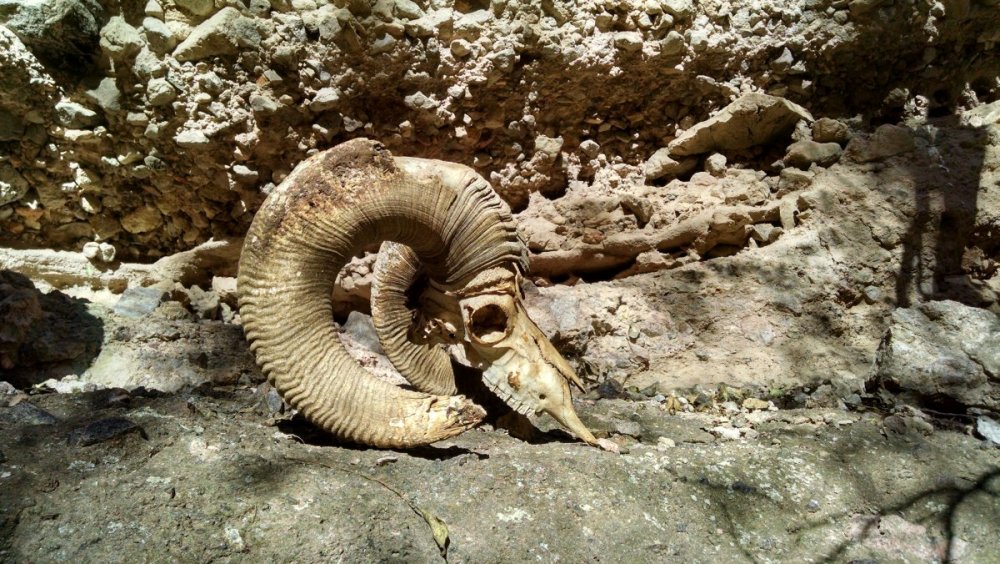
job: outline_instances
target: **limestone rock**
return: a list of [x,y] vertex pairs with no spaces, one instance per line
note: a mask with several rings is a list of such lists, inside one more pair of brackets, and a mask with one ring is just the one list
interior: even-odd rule
[[7,163],[0,163],[0,205],[4,205],[18,200],[26,194],[29,188],[29,184],[19,172],[14,167]]
[[157,53],[162,55],[172,50],[176,45],[176,38],[171,30],[162,20],[152,17],[148,17],[143,20],[143,28],[147,42],[152,50]]
[[96,112],[85,107],[78,103],[65,100],[56,104],[55,108],[57,120],[62,126],[75,129],[86,128],[97,124],[100,120]]
[[873,377],[878,383],[889,383],[917,399],[943,396],[969,406],[978,406],[993,409],[1000,408],[1000,346],[1000,317],[990,311],[971,307],[953,301],[935,301],[908,308],[899,308],[892,313],[891,324],[878,349]]
[[846,143],[850,138],[850,131],[847,125],[837,120],[825,117],[816,120],[812,125],[812,139],[817,142],[822,143],[834,142],[841,144]]
[[802,107],[785,99],[760,93],[751,93],[741,97],[724,108],[717,114],[686,131],[668,145],[670,157],[695,155],[715,151],[739,150],[767,143],[790,133],[799,120],[813,121],[812,115]]
[[175,137],[175,142],[180,146],[186,148],[198,148],[203,147],[209,144],[209,139],[201,130],[193,129],[180,131]]
[[906,127],[889,124],[885,124],[877,128],[869,138],[859,137],[852,138],[844,152],[857,162],[868,162],[881,160],[911,151],[915,148],[915,142],[912,132]]
[[335,107],[341,98],[341,93],[339,89],[330,87],[320,89],[309,103],[309,109],[314,112],[321,112]]
[[97,87],[86,92],[86,97],[101,107],[104,112],[109,113],[116,113],[121,111],[121,93],[113,77],[106,77],[100,81]]
[[671,150],[668,148],[661,148],[654,153],[646,162],[643,168],[645,176],[647,180],[652,180],[660,178],[672,179],[690,172],[697,164],[697,158],[681,158],[679,161],[671,157]]
[[835,142],[821,143],[814,141],[805,140],[795,142],[790,145],[784,158],[784,165],[805,170],[814,163],[820,166],[829,166],[836,162],[842,154],[842,150],[839,144]]
[[121,222],[124,229],[130,233],[145,233],[157,228],[162,224],[162,216],[158,210],[149,206],[145,206],[136,210],[122,218]]
[[721,177],[725,175],[726,170],[727,160],[725,156],[719,153],[715,153],[706,158],[705,163],[705,171],[716,177]]
[[62,69],[77,70],[80,64],[89,62],[98,49],[103,11],[100,3],[86,0],[40,0],[29,2],[18,0],[0,0],[0,20],[9,28],[30,48],[34,55],[47,64]]
[[205,16],[211,13],[215,9],[214,0],[175,0],[175,4],[180,8],[196,16]]
[[101,30],[100,46],[111,59],[119,61],[127,59],[137,54],[144,45],[143,40],[137,29],[130,25],[121,17],[115,15]]
[[155,106],[161,106],[171,103],[176,97],[177,93],[173,86],[166,79],[160,78],[151,80],[147,85],[146,96],[150,105]]
[[114,308],[116,314],[131,318],[138,318],[150,314],[165,299],[166,293],[161,289],[150,287],[128,288],[122,295]]
[[174,51],[173,56],[179,61],[195,61],[213,56],[229,56],[238,54],[241,49],[254,49],[259,46],[261,38],[253,19],[242,16],[236,8],[226,7],[195,28],[191,33]]

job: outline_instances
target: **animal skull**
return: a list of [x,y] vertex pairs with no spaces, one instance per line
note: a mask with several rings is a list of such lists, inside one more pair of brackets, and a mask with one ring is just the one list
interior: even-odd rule
[[455,292],[442,291],[432,285],[423,291],[419,300],[420,307],[411,330],[411,341],[421,344],[458,344],[463,347],[466,359],[483,372],[484,381],[491,390],[514,410],[523,415],[546,413],[587,443],[597,445],[598,441],[578,417],[572,404],[571,383],[583,391],[583,384],[573,370],[529,316],[522,300],[519,273],[499,267],[481,274],[463,290]]
[[[519,412],[542,411],[550,414],[586,442],[608,448],[590,434],[573,411],[568,383],[580,381],[526,314],[519,291],[518,278],[527,266],[527,254],[508,208],[484,178],[465,166],[439,161],[394,156],[377,142],[356,138],[303,160],[270,194],[256,214],[243,246],[238,279],[241,320],[257,361],[280,394],[314,424],[343,439],[379,447],[402,448],[434,443],[479,424],[486,411],[457,392],[451,361],[439,343],[457,343],[483,371],[486,383]],[[387,356],[415,388],[409,391],[372,377],[344,349],[332,319],[331,295],[335,278],[345,263],[361,249],[384,242],[402,243],[380,253],[372,299],[373,318]],[[408,306],[409,291],[419,270],[428,280],[415,321]]]

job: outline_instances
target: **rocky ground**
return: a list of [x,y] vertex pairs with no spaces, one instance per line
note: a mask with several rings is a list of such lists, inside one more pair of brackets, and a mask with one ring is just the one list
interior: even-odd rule
[[[205,387],[191,392],[167,395],[119,390],[34,396],[0,410],[5,429],[0,441],[0,559],[7,561],[265,560],[440,561],[446,549],[450,561],[637,561],[868,562],[995,562],[1000,523],[1000,449],[970,436],[967,422],[957,418],[941,428],[908,411],[885,418],[877,412],[828,409],[742,410],[732,401],[711,412],[669,414],[655,401],[600,400],[579,405],[587,424],[626,446],[626,453],[615,456],[550,433],[528,443],[487,427],[412,453],[380,451],[332,444],[305,424],[273,413],[260,386]],[[752,438],[718,439],[710,430],[724,421],[753,430]]]

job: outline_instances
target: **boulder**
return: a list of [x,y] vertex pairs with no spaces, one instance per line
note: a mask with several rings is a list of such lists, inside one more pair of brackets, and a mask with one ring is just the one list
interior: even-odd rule
[[815,141],[803,140],[790,144],[783,161],[786,166],[806,170],[814,163],[820,166],[828,166],[834,164],[841,156],[842,150],[839,144],[835,142],[820,143]]
[[1000,405],[1000,317],[987,310],[970,307],[954,301],[937,301],[894,310],[890,326],[879,347],[873,371],[873,378],[878,384],[899,390],[903,399],[919,403],[924,400],[937,400],[944,398],[965,405],[997,410]]
[[48,65],[65,70],[79,70],[81,63],[89,63],[99,49],[100,33],[100,22],[103,18],[103,10],[100,3],[94,0],[38,0],[27,2],[20,0],[0,0],[0,22],[16,33],[33,54]]
[[711,152],[721,152],[746,149],[751,147],[768,143],[791,133],[799,120],[813,121],[813,117],[806,109],[785,99],[760,93],[751,93],[741,97],[724,108],[719,113],[684,132],[669,144],[669,155],[673,158],[695,155]]
[[812,125],[812,137],[814,141],[821,143],[833,142],[842,144],[847,142],[851,136],[848,126],[843,122],[833,119],[824,117],[816,120]]
[[690,172],[697,165],[698,159],[693,157],[689,158],[674,159],[670,154],[670,148],[662,148],[654,152],[644,165],[644,172],[647,180],[652,180],[660,178],[672,179]]
[[259,46],[261,38],[253,19],[242,16],[236,8],[226,7],[193,29],[191,33],[174,51],[173,56],[179,61],[195,61],[214,56],[232,56],[238,54],[241,49],[255,49]]

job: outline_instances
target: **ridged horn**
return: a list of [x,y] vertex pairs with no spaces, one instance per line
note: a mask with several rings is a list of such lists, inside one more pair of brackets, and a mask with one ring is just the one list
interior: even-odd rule
[[303,162],[270,194],[254,218],[244,244],[238,277],[241,320],[257,361],[280,394],[314,424],[345,440],[387,448],[404,448],[432,443],[462,432],[482,420],[483,410],[462,396],[434,395],[400,389],[367,374],[342,346],[333,320],[331,296],[335,278],[346,262],[363,247],[391,240],[410,246],[436,284],[457,287],[483,269],[510,262],[527,262],[509,210],[484,179],[466,166],[422,159],[393,157],[380,143],[358,138],[312,156]]
[[414,284],[420,272],[420,263],[415,253],[405,245],[386,241],[380,248],[373,271],[371,306],[372,318],[380,343],[388,358],[403,377],[419,391],[432,394],[451,395],[457,393],[456,380],[449,354],[440,346],[431,344],[417,344],[408,339],[408,331],[412,323],[414,312],[407,307],[407,290]]

